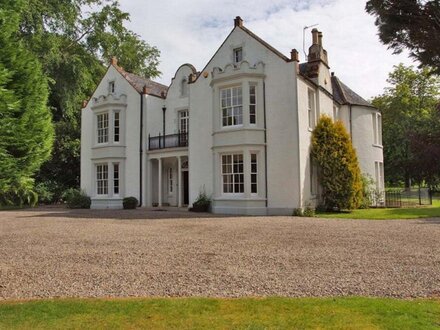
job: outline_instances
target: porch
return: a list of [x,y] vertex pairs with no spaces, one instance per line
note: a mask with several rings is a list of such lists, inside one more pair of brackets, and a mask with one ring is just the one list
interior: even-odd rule
[[177,151],[169,153],[149,153],[150,180],[147,182],[149,189],[149,200],[147,205],[157,207],[165,207],[169,206],[174,207],[181,207],[189,205],[189,182],[188,161],[187,150],[184,151]]

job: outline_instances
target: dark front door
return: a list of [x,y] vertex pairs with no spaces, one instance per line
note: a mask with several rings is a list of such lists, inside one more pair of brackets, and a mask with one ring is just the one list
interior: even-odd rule
[[183,171],[183,204],[188,205],[189,203],[189,188],[188,175],[188,171]]

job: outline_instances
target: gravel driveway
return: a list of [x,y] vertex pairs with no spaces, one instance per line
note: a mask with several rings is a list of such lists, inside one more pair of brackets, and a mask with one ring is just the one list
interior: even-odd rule
[[0,211],[0,299],[34,298],[67,296],[72,297],[167,296],[220,296],[224,297],[277,295],[282,296],[330,296],[353,295],[408,297],[440,297],[440,219],[389,221],[338,220],[283,217],[218,217],[198,215],[203,218],[190,218],[193,214],[167,211],[159,212],[143,210],[127,211],[74,211],[62,209],[39,209],[23,211]]

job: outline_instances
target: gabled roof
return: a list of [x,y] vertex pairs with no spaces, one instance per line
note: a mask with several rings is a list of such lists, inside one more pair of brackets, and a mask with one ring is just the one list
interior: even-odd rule
[[168,86],[155,82],[147,78],[141,77],[135,74],[127,72],[120,67],[112,64],[115,69],[127,80],[128,83],[140,93],[144,93],[143,92],[144,87],[146,87],[146,91],[148,95],[151,95],[159,97],[164,98],[168,89]]
[[364,99],[343,83],[335,76],[331,77],[332,82],[333,96],[338,103],[344,104],[357,105],[370,107],[374,107],[373,105]]

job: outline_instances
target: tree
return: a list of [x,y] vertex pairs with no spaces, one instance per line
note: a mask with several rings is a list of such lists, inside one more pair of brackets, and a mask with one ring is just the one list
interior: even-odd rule
[[49,157],[53,141],[53,129],[51,115],[47,105],[48,85],[39,63],[33,54],[27,50],[25,45],[17,36],[20,11],[23,7],[24,1],[4,0],[0,9],[0,157],[0,204],[17,204],[30,203],[34,195],[32,191],[33,185],[33,175]]
[[319,170],[319,181],[322,188],[322,196],[325,207],[329,210],[338,209],[351,209],[358,208],[362,202],[362,180],[359,165],[355,151],[350,141],[350,137],[341,121],[333,122],[330,117],[323,115],[312,133],[312,157],[317,162]]
[[[384,162],[387,184],[392,185],[398,185],[403,182],[407,188],[413,179],[422,184],[424,178],[420,169],[429,163],[426,158],[434,157],[433,153],[428,152],[425,144],[416,142],[423,137],[427,143],[432,139],[428,136],[435,136],[435,126],[439,127],[438,123],[437,108],[439,101],[439,93],[440,81],[438,76],[430,74],[430,71],[426,68],[419,70],[400,64],[390,73],[387,81],[391,86],[381,95],[373,99],[372,104],[382,111],[383,128]],[[421,158],[421,153],[426,156]]]
[[393,49],[395,53],[400,53],[404,47],[410,51],[411,56],[419,61],[422,65],[432,67],[437,74],[440,74],[440,2],[437,0],[369,0],[366,5],[366,12],[377,17],[375,23],[378,28],[381,41],[386,45]]
[[38,57],[49,80],[49,103],[55,123],[56,137],[52,158],[44,164],[37,177],[38,181],[55,188],[55,199],[59,198],[65,189],[79,186],[80,164],[80,111],[83,100],[90,97],[104,73],[109,59],[113,56],[118,57],[118,62],[128,71],[147,77],[156,77],[160,72],[157,70],[159,51],[142,40],[125,26],[130,14],[121,11],[117,1],[103,0],[72,0],[68,1],[46,0],[29,0],[21,15],[20,36],[32,52]]

